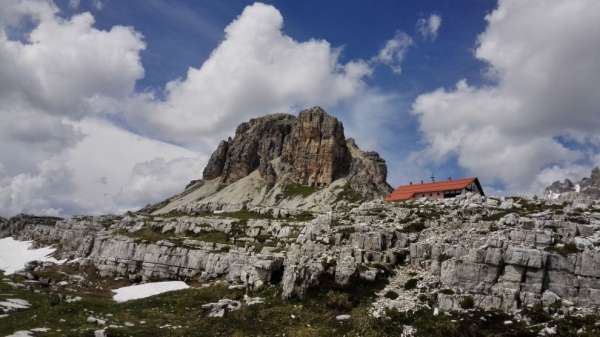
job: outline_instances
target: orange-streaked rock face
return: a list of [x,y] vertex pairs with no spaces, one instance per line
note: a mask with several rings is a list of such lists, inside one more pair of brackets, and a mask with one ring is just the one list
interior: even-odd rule
[[[252,119],[239,125],[233,138],[221,142],[211,157],[203,173],[203,179],[210,180],[221,177],[223,184],[230,184],[258,170],[263,178],[272,186],[284,176],[288,183],[322,187],[327,186],[337,179],[347,177],[350,187],[365,197],[382,196],[390,192],[390,188],[386,181],[387,167],[384,160],[375,152],[362,152],[352,139],[345,139],[343,123],[319,107],[314,107],[300,112],[297,117],[289,114],[274,114]],[[273,159],[281,159],[277,172],[272,166]]]
[[345,176],[348,172],[352,158],[347,147],[342,123],[334,117],[327,114],[320,108],[316,107],[301,112],[295,125],[284,146],[281,160],[291,165],[293,181],[299,184],[315,186],[326,186],[336,179]]

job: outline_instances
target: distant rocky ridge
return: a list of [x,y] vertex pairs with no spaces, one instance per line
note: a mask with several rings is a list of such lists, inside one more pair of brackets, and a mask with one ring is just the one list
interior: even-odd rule
[[346,139],[342,123],[318,106],[300,112],[297,117],[289,114],[274,114],[252,119],[239,125],[233,138],[221,141],[211,156],[204,170],[202,179],[192,182],[184,192],[165,201],[145,208],[142,212],[159,214],[176,210],[184,212],[228,210],[266,206],[270,207],[277,206],[294,211],[327,211],[339,204],[382,197],[392,190],[387,183],[387,167],[385,161],[375,152],[367,152],[360,150],[353,139]]
[[590,177],[583,178],[579,182],[573,183],[571,180],[567,179],[563,181],[556,181],[546,188],[544,194],[546,198],[555,200],[559,199],[562,200],[582,198],[595,199],[600,199],[600,167],[597,167],[592,170]]

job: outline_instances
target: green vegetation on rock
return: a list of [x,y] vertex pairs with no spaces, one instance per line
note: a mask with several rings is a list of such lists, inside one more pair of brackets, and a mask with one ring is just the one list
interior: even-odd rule
[[365,200],[364,199],[364,198],[359,192],[355,191],[352,187],[347,184],[346,184],[341,187],[340,186],[341,190],[337,195],[335,203],[336,201],[336,203],[343,200],[346,201],[353,203],[361,201]]
[[575,243],[570,242],[572,243],[567,243],[561,246],[550,246],[545,248],[546,251],[551,252],[557,253],[563,256],[567,256],[571,254],[575,254],[579,252],[581,252],[580,251],[575,244]]
[[413,278],[414,279],[410,279],[405,282],[404,287],[405,290],[411,290],[416,288],[417,286],[418,280]]
[[318,187],[305,185],[295,184],[288,184],[283,187],[283,195],[285,199],[293,198],[299,196],[305,198],[318,191]]
[[188,232],[180,234],[175,234],[172,230],[164,233],[149,227],[145,227],[137,231],[131,232],[124,229],[117,231],[117,234],[124,235],[133,239],[137,242],[147,242],[154,243],[163,240],[168,241],[178,246],[182,246],[185,239],[191,239],[206,242],[228,244],[230,239],[226,233],[214,230],[210,230],[198,232],[199,233]]

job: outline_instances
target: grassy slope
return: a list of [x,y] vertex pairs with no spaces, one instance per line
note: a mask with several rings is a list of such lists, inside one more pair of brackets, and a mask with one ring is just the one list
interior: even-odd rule
[[[216,285],[205,288],[195,288],[168,293],[144,299],[120,303],[113,302],[107,292],[87,293],[81,301],[72,303],[61,302],[47,289],[39,288],[35,291],[13,288],[4,281],[0,281],[0,300],[7,298],[20,298],[28,300],[32,305],[31,309],[14,313],[0,320],[0,337],[20,330],[44,327],[53,329],[46,333],[37,333],[36,336],[93,336],[93,331],[99,329],[98,325],[86,321],[89,316],[107,318],[110,324],[116,324],[122,327],[107,329],[107,336],[350,336],[376,337],[400,335],[404,324],[419,328],[419,336],[430,337],[449,337],[536,336],[539,327],[529,331],[523,323],[505,325],[504,321],[511,318],[500,313],[485,313],[474,311],[463,314],[433,316],[430,310],[409,314],[390,313],[392,319],[377,319],[369,316],[368,311],[375,287],[363,284],[349,290],[320,290],[313,292],[304,300],[281,301],[276,287],[268,287],[251,295],[266,298],[266,303],[250,307],[244,306],[241,310],[229,313],[226,318],[208,318],[200,306],[223,298],[242,299],[244,290],[229,290],[225,285]],[[597,318],[586,317],[561,320],[559,330],[562,336],[598,336],[600,328],[594,325]],[[350,313],[353,319],[343,322],[336,321],[336,315]],[[582,327],[586,327],[586,334],[575,334]],[[124,326],[125,322],[134,323],[133,327]],[[178,328],[163,327],[167,325]]]

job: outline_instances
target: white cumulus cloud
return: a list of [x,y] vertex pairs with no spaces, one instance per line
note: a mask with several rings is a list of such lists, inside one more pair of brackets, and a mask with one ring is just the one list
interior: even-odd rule
[[[490,85],[473,86],[461,79],[453,89],[441,89],[419,96],[414,103],[413,110],[420,120],[420,127],[428,146],[422,156],[437,161],[455,156],[459,164],[467,170],[488,180],[496,179],[512,191],[539,192],[540,182],[581,171],[581,164],[589,169],[597,152],[589,143],[595,136],[600,125],[600,63],[597,56],[600,44],[600,2],[593,0],[554,1],[534,0],[530,1],[500,0],[497,8],[486,17],[487,29],[479,36],[474,56],[488,64],[487,74],[493,76],[494,83]],[[561,140],[566,138],[575,144],[568,146]]]
[[[121,101],[133,94],[135,82],[144,76],[139,54],[145,47],[142,36],[130,27],[118,26],[105,30],[94,28],[94,17],[86,12],[67,18],[58,17],[58,9],[52,1],[40,0],[5,0],[0,8],[0,167],[0,214],[6,216],[21,212],[60,214],[94,210],[113,210],[101,203],[92,203],[103,191],[85,183],[79,177],[95,172],[101,165],[90,167],[95,160],[102,161],[107,169],[102,172],[107,181],[117,181],[119,176],[128,176],[136,163],[125,160],[116,161],[118,149],[136,151],[126,156],[142,162],[159,156],[190,155],[190,151],[177,151],[173,147],[160,154],[140,151],[136,137],[105,138],[88,147],[80,157],[68,153],[79,153],[81,148],[95,139],[102,128],[85,128],[80,125],[84,119],[108,113],[98,103],[106,100]],[[122,173],[113,166],[130,170]],[[6,32],[19,32],[16,37]],[[146,148],[152,148],[156,142],[152,143]]]
[[[144,75],[138,53],[145,47],[140,35],[131,28],[116,26],[108,30],[93,29],[94,19],[88,12],[65,19],[58,17],[56,7],[49,1],[8,1],[0,11],[0,18],[8,15],[12,20],[0,20],[0,130],[0,156],[8,173],[18,173],[36,168],[38,162],[42,162],[57,154],[61,149],[73,146],[83,136],[65,121],[74,121],[100,112],[96,107],[95,101],[108,97],[112,99],[122,99],[131,93],[137,80]],[[8,37],[5,31],[11,26],[19,23],[25,16],[37,21],[37,25],[27,35],[25,40],[15,40]]]
[[80,0],[69,0],[68,4],[70,8],[75,9],[79,8],[80,4]]
[[190,67],[185,77],[166,83],[164,100],[158,100],[152,95],[140,96],[131,102],[129,110],[138,124],[155,137],[197,147],[204,145],[211,147],[216,144],[215,140],[231,132],[240,121],[267,113],[296,110],[300,107],[316,105],[331,106],[358,93],[364,85],[363,79],[373,72],[366,62],[360,60],[343,63],[339,61],[341,49],[332,47],[326,40],[297,41],[283,32],[283,18],[276,8],[258,2],[245,8],[241,15],[225,28],[225,38],[200,67]]
[[402,71],[402,66],[405,56],[409,49],[414,43],[413,39],[407,34],[403,32],[397,32],[393,38],[387,41],[384,46],[372,60],[373,61],[386,65],[395,73],[399,75]]
[[49,160],[41,163],[33,173],[22,173],[12,176],[7,176],[3,171],[1,163],[0,164],[0,209],[2,213],[10,215],[20,213],[25,213],[29,212],[44,215],[58,215],[62,213],[64,209],[72,209],[74,206],[72,200],[72,194],[74,187],[69,168],[59,161],[55,160]]
[[[191,180],[201,176],[203,167],[207,160],[206,156],[178,146],[134,134],[103,119],[88,118],[73,124],[78,131],[86,135],[79,143],[64,152],[64,160],[72,171],[71,177],[74,187],[71,198],[87,213],[119,212],[140,207],[152,201],[156,202],[180,191]],[[149,168],[155,168],[154,174]],[[158,176],[159,171],[163,176]],[[139,167],[148,168],[144,170]]]
[[116,200],[124,209],[133,208],[162,201],[167,196],[171,196],[182,191],[184,186],[191,181],[190,177],[200,178],[207,158],[191,157],[180,157],[175,159],[167,160],[160,158],[156,158],[149,161],[138,163],[133,167],[129,181],[120,193],[116,196]]
[[421,18],[417,21],[416,26],[417,30],[422,37],[426,39],[436,40],[438,32],[442,24],[442,17],[437,14],[432,14],[427,18]]

